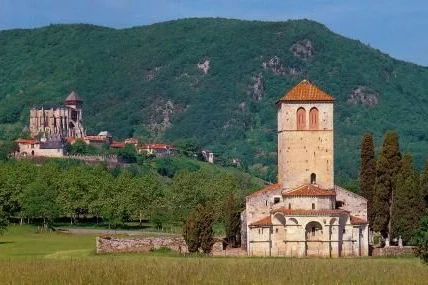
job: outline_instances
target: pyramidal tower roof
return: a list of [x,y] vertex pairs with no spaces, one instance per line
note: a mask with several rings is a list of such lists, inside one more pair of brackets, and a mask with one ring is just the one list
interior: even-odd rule
[[77,92],[73,90],[67,97],[65,101],[68,102],[83,102],[83,100],[78,96]]
[[282,97],[278,102],[289,101],[314,101],[331,102],[335,101],[333,97],[320,89],[316,86],[307,80],[303,80],[295,86]]

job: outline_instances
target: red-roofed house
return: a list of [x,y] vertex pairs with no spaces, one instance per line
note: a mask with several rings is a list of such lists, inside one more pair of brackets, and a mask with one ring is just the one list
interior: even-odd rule
[[334,98],[305,79],[295,86],[278,101],[278,183],[270,185],[246,197],[246,208],[242,214],[242,227],[241,232],[242,246],[246,248],[248,255],[269,256],[324,256],[329,257],[352,256],[368,256],[368,244],[367,199],[334,185],[334,164],[333,108]]
[[138,153],[145,153],[149,155],[154,155],[157,157],[162,157],[173,156],[177,153],[177,149],[173,146],[166,144],[143,144],[145,145],[138,146]]
[[18,139],[17,141],[19,149],[18,155],[22,157],[63,157],[65,153],[64,147],[64,143],[60,140],[56,140],[40,141],[33,139]]

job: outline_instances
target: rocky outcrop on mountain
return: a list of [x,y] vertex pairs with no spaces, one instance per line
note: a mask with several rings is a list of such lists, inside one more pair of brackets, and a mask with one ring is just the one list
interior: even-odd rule
[[160,71],[161,67],[155,67],[154,69],[150,69],[146,72],[145,76],[145,80],[150,81],[154,79],[159,71]]
[[251,80],[252,80],[252,84],[249,87],[249,92],[251,95],[253,100],[257,102],[262,100],[264,93],[264,84],[263,77],[261,73],[260,72],[257,76],[253,76]]
[[304,60],[308,60],[309,58],[313,57],[314,53],[314,48],[312,42],[308,39],[304,39],[299,41],[298,41],[291,46],[289,50],[293,52],[294,56],[298,57]]
[[375,91],[367,87],[363,86],[357,86],[348,96],[347,102],[351,104],[357,105],[358,104],[365,106],[374,106],[379,104],[379,94]]
[[274,74],[281,76],[287,76],[285,75],[294,76],[301,74],[301,71],[297,68],[288,66],[283,64],[278,56],[274,56],[271,58],[266,62],[262,62],[262,68],[271,72]]
[[205,59],[203,60],[197,64],[198,69],[200,69],[202,73],[206,75],[206,73],[207,75],[210,67],[210,61],[207,59]]
[[172,126],[172,117],[177,113],[181,113],[186,111],[186,108],[181,107],[176,105],[170,100],[165,100],[161,99],[156,101],[151,105],[150,110],[152,110],[148,125],[148,128],[158,136],[162,135],[168,128]]

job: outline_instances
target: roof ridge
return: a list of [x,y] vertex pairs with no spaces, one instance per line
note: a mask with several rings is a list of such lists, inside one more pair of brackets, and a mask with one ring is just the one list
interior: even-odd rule
[[277,103],[284,101],[317,101],[332,102],[336,99],[330,95],[308,80],[304,79],[289,90],[284,96],[279,99]]

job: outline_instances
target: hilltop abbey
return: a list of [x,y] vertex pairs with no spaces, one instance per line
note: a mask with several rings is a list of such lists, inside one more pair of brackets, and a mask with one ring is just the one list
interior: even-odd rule
[[65,106],[43,106],[40,108],[33,107],[30,111],[30,121],[29,128],[30,132],[33,137],[37,136],[39,133],[43,133],[51,137],[58,137],[65,138],[69,137],[78,138],[83,138],[85,135],[83,124],[82,107],[83,101],[74,90],[65,100]]
[[352,256],[367,256],[369,236],[367,217],[367,200],[334,184],[334,127],[333,123],[334,107],[334,98],[306,80],[303,80],[277,101],[278,133],[278,183],[266,187],[246,197],[246,208],[242,214],[242,242],[249,255],[260,256],[322,256],[329,257]]

